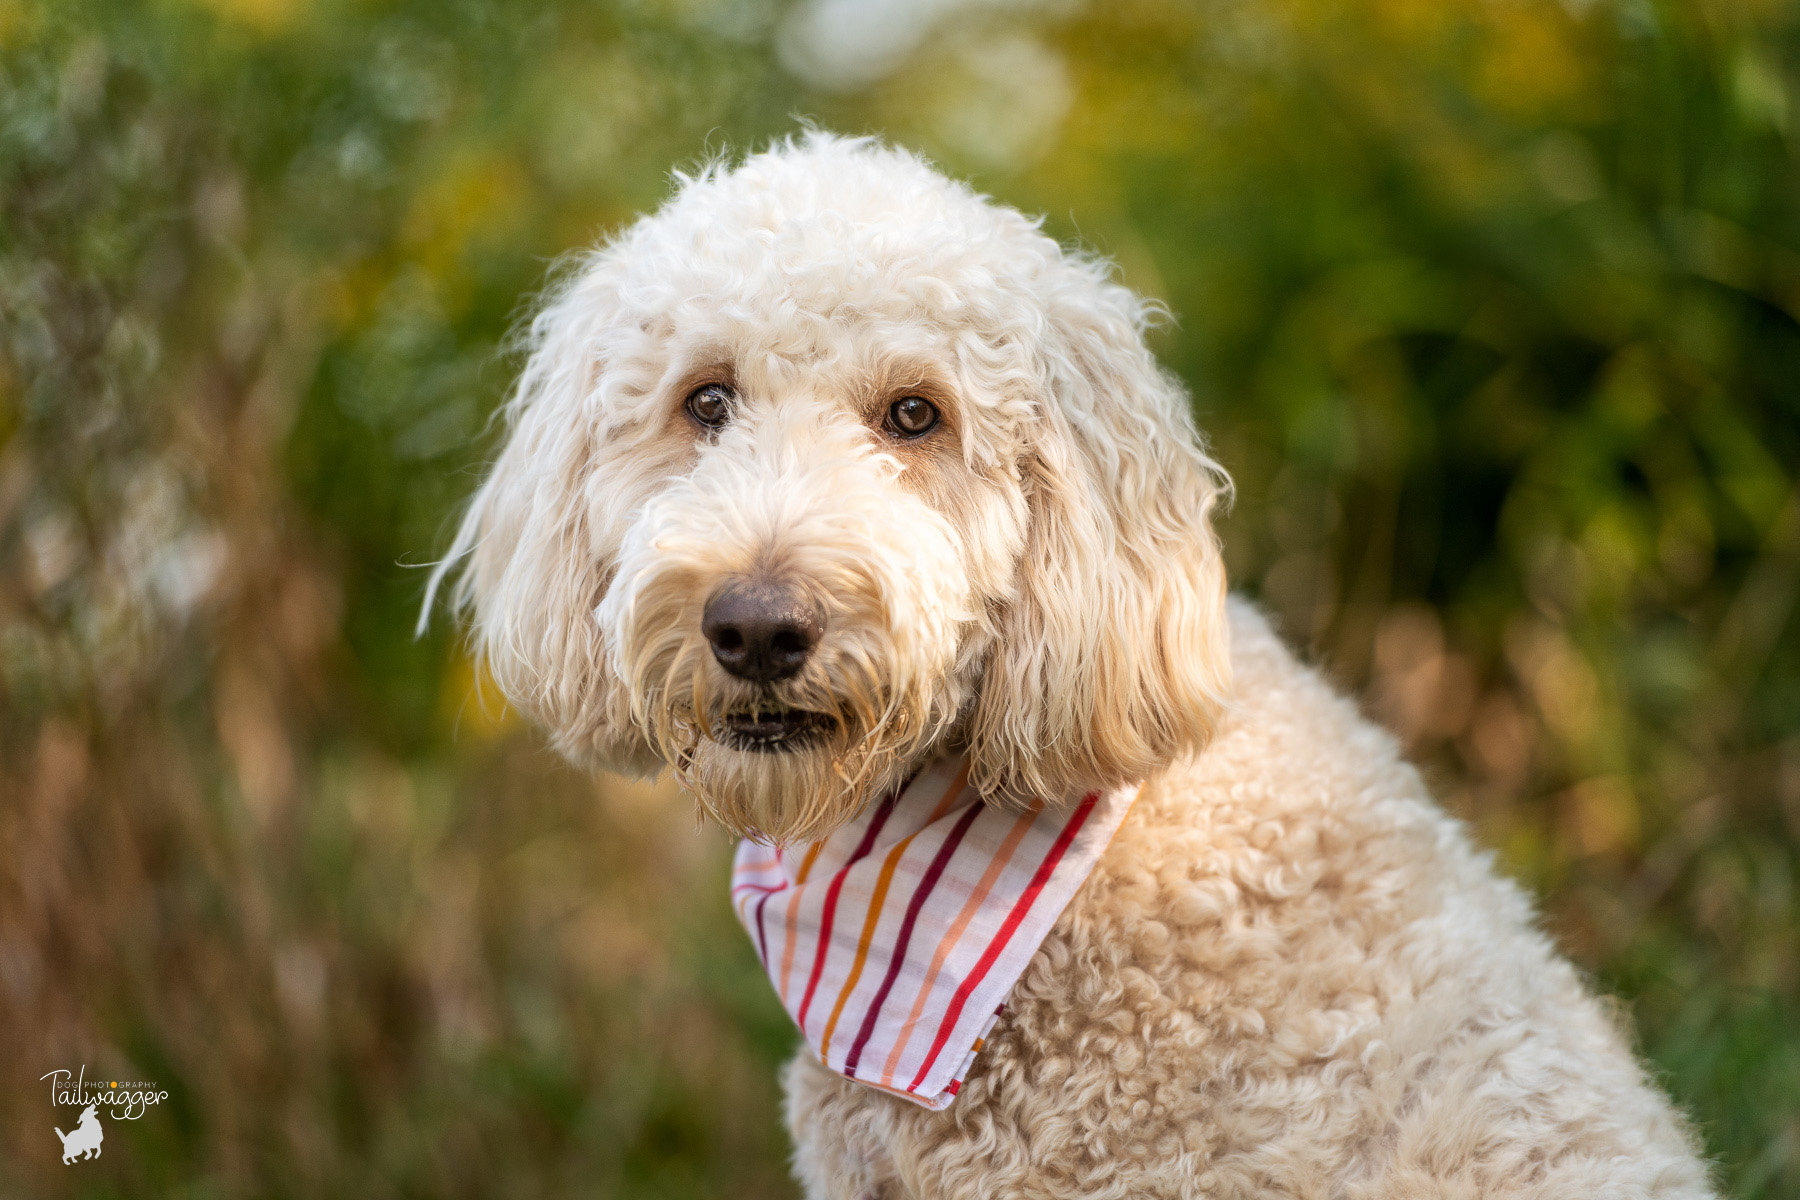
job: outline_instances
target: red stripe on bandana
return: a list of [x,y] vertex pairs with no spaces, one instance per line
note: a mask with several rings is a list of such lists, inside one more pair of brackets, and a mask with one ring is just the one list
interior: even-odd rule
[[978,962],[956,991],[936,1036],[918,1072],[906,1090],[915,1093],[933,1066],[953,1031],[970,994],[986,974],[1024,918],[1089,815],[1098,799],[1098,793],[1090,793],[1081,803],[1069,822],[1062,830],[1025,891],[1016,902],[994,940],[990,943]]

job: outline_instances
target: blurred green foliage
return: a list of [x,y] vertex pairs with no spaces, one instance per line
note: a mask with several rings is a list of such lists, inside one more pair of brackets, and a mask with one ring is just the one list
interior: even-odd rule
[[[1782,0],[1143,0],[1081,5],[636,0],[574,5],[525,0],[0,0],[0,1145],[0,1194],[788,1196],[772,1072],[790,1037],[724,904],[724,843],[665,791],[577,777],[481,689],[444,622],[413,638],[420,575],[490,448],[508,328],[555,255],[589,243],[667,194],[669,169],[792,131],[796,116],[901,140],[1120,262],[1125,278],[1176,314],[1159,339],[1240,490],[1225,532],[1234,580],[1402,736],[1450,804],[1542,895],[1548,926],[1633,1012],[1647,1058],[1693,1116],[1736,1196],[1800,1196],[1800,159],[1800,10]],[[80,1065],[169,1087],[168,1107],[109,1127],[101,1161],[62,1168],[39,1075]]]

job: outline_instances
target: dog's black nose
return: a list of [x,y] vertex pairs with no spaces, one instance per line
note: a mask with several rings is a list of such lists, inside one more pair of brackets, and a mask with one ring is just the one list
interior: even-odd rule
[[736,584],[723,590],[706,605],[702,619],[702,631],[709,640],[715,660],[728,672],[748,681],[767,684],[788,678],[799,672],[824,631],[816,610],[796,591],[778,584]]

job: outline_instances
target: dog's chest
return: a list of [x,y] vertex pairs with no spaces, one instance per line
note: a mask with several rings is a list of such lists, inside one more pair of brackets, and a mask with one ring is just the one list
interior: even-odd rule
[[[818,1195],[911,1197],[1018,1194],[1047,1197],[1106,1195],[1190,1197],[1238,1193],[1230,1163],[1290,1125],[1294,1104],[1332,1070],[1353,1092],[1356,1049],[1379,1023],[1375,1004],[1347,973],[1333,1002],[1321,1007],[1302,977],[1317,954],[1346,952],[1333,911],[1357,888],[1317,854],[1317,839],[1294,830],[1283,838],[1313,846],[1308,853],[1277,849],[1281,869],[1234,830],[1190,826],[1153,800],[1129,819],[1105,857],[1049,935],[1016,987],[950,1111],[932,1114],[797,1063],[790,1075],[790,1115],[803,1158],[830,1143],[849,1173],[868,1180],[864,1191],[814,1191]],[[1351,940],[1362,941],[1406,915],[1367,908]]]

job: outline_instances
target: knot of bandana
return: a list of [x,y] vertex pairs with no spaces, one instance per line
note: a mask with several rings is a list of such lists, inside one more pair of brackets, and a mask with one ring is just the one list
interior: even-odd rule
[[818,843],[785,849],[751,838],[738,843],[733,869],[732,902],[782,1003],[821,1063],[850,1079],[940,1111],[949,1106],[1021,973],[1109,844],[1139,791],[1138,784],[1053,807],[1036,802],[1021,811],[988,806],[969,784],[966,760],[939,759],[855,820]]

